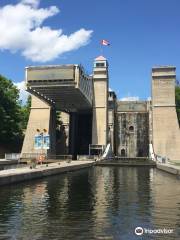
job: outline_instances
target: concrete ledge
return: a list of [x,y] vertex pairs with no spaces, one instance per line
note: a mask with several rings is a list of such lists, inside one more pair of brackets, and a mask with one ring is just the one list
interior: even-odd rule
[[44,166],[38,166],[37,168],[33,169],[27,168],[29,167],[17,169],[12,169],[0,171],[0,185],[4,185],[14,183],[21,182],[34,179],[40,178],[48,176],[54,175],[71,171],[79,170],[81,169],[90,167],[94,165],[94,162],[74,161],[75,162],[68,163],[64,162],[59,165],[58,163],[54,164],[55,163],[49,165],[48,167]]
[[167,164],[163,164],[157,163],[157,169],[159,169],[169,173],[175,175],[180,179],[180,167],[178,166]]
[[100,166],[113,166],[128,167],[156,167],[156,165],[154,164],[144,164],[138,163],[140,164],[134,163],[135,164],[131,163],[98,163],[95,165]]
[[119,160],[104,160],[96,162],[96,165],[101,166],[119,166],[124,167],[122,166],[137,167],[147,167],[145,166],[150,167],[156,167],[156,162],[148,160],[144,160],[140,161],[139,158],[137,161],[136,159],[132,160],[121,160],[117,159]]
[[3,159],[5,160],[0,160],[0,166],[3,165],[11,165],[19,163],[18,162],[18,160],[7,160]]

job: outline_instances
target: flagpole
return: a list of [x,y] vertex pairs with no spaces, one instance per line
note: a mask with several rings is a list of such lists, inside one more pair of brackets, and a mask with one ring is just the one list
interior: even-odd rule
[[101,54],[103,57],[103,47],[101,43],[100,52],[101,50]]
[[100,55],[104,56],[103,55],[103,46],[101,42],[100,43]]

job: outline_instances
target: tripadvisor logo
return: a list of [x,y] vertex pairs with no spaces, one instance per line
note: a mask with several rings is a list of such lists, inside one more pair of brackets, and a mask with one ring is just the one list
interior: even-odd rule
[[145,234],[171,234],[175,231],[172,229],[168,229],[164,228],[160,229],[149,229],[140,227],[136,227],[135,230],[135,234],[139,236]]
[[135,234],[140,236],[141,235],[145,232],[144,231],[142,227],[136,227],[135,230]]

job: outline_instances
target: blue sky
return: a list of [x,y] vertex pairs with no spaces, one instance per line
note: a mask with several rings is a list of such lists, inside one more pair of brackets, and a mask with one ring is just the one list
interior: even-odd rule
[[[21,82],[24,78],[24,66],[33,65],[79,63],[83,64],[87,71],[91,73],[94,58],[100,55],[100,45],[99,43],[101,39],[107,39],[112,44],[108,47],[104,47],[104,56],[108,59],[109,65],[110,86],[117,94],[119,98],[130,96],[138,96],[142,99],[146,99],[151,95],[150,91],[151,77],[151,67],[157,65],[175,65],[177,68],[177,76],[180,76],[180,32],[179,28],[180,24],[180,13],[179,15],[180,4],[180,0],[113,0],[109,1],[95,0],[88,1],[82,0],[41,0],[40,5],[35,7],[36,10],[42,8],[47,8],[51,6],[56,6],[52,17],[47,17],[39,27],[48,26],[51,30],[62,29],[64,34],[68,36],[83,28],[85,32],[77,36],[79,46],[73,45],[76,50],[74,50],[70,41],[69,45],[69,49],[62,54],[60,50],[57,58],[50,57],[50,61],[44,62],[31,60],[28,47],[26,46],[24,55],[22,57],[22,50],[19,45],[12,48],[12,42],[21,41],[16,39],[16,33],[12,36],[7,34],[8,39],[13,38],[8,45],[0,42],[0,74],[4,75],[16,82]],[[0,0],[0,11],[6,4],[11,4],[15,5],[21,1]],[[11,32],[15,28],[17,23],[10,22],[6,32]],[[24,1],[32,1],[36,2],[36,0],[21,0]],[[80,37],[84,39],[82,45]],[[55,12],[59,8],[59,13]],[[92,29],[92,33],[88,32]]]

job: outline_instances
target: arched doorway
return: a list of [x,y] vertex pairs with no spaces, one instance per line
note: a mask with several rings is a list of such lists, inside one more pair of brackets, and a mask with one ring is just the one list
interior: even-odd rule
[[125,153],[125,149],[121,149],[121,156],[124,157],[125,157],[126,151]]

